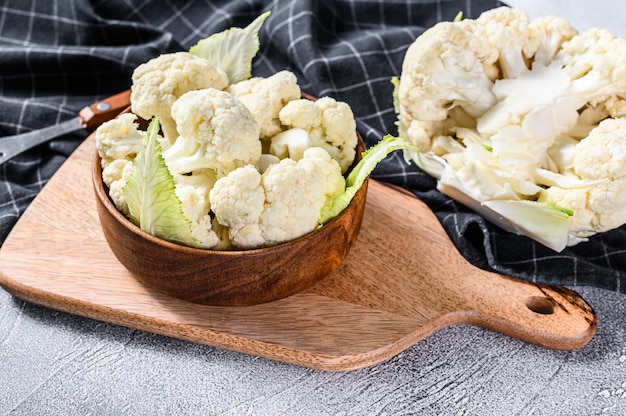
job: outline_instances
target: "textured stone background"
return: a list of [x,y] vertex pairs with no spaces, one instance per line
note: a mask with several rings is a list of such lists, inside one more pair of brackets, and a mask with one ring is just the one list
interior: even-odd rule
[[450,327],[438,332],[387,362],[363,370],[341,373],[329,373],[297,367],[220,349],[191,343],[74,316],[25,303],[0,290],[0,414],[6,415],[247,415],[626,415],[626,303],[623,295],[595,288],[576,288],[596,310],[600,323],[596,336],[582,349],[569,352],[548,350],[524,343],[481,328],[465,325]]

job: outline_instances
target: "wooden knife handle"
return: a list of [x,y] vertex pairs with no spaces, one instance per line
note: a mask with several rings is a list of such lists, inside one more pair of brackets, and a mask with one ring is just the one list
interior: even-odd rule
[[88,130],[93,130],[101,124],[116,117],[121,111],[130,106],[130,90],[125,91],[104,99],[84,108],[79,112],[79,116],[82,120]]

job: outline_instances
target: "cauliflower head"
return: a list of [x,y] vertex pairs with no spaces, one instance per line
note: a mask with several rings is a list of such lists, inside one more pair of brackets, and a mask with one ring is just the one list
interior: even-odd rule
[[[289,102],[279,113],[280,122],[289,129],[302,129],[308,133],[309,147],[320,147],[326,150],[340,165],[343,173],[347,171],[355,159],[357,142],[356,123],[353,112],[348,104],[338,101],[331,97],[322,97],[315,101],[300,99]],[[277,154],[280,158],[283,155]]]
[[163,54],[140,65],[135,69],[132,75],[131,96],[131,106],[133,113],[147,120],[156,115],[160,117],[162,130],[166,139],[171,142],[178,136],[175,123],[171,116],[170,110],[173,104],[180,96],[189,91],[208,88],[214,88],[220,90],[226,88],[229,82],[227,75],[220,69],[214,66],[209,60],[198,57],[188,52],[177,52],[168,54]]
[[297,161],[287,158],[270,166],[262,175],[252,164],[237,169],[217,181],[210,193],[211,206],[217,221],[229,229],[229,237],[234,247],[247,248],[269,246],[295,239],[314,230],[318,223],[322,208],[328,199],[343,193],[345,189],[345,182],[338,164],[326,151],[320,148],[310,148],[304,152],[303,158]]
[[580,239],[626,224],[626,200],[623,196],[622,179],[613,167],[622,165],[621,124],[626,113],[626,42],[603,29],[591,29],[581,34],[564,18],[544,17],[531,21],[524,11],[502,6],[483,13],[476,19],[439,23],[419,36],[408,49],[394,93],[399,135],[409,140],[420,149],[420,154],[405,152],[405,156],[413,159],[423,169],[437,178],[439,190],[453,194],[452,188],[483,204],[498,200],[545,202],[572,212],[569,246],[578,243]]
[[171,172],[179,174],[187,174],[211,168],[220,177],[239,167],[256,163],[261,156],[262,146],[259,137],[259,127],[250,111],[238,100],[226,91],[209,88],[187,92],[174,102],[171,109],[172,117],[178,126],[179,136],[170,147],[163,152],[163,156]]
[[274,74],[267,78],[261,77],[255,77],[230,85],[227,90],[242,102],[251,112],[260,127],[260,133],[261,139],[269,139],[283,130],[279,117],[279,111],[289,102],[301,98],[301,91],[294,73],[284,70]]

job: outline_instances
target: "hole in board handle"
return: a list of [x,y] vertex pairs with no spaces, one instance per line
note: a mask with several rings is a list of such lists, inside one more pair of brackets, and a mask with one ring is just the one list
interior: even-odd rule
[[525,303],[528,308],[532,311],[539,314],[549,315],[554,313],[554,305],[552,301],[544,297],[536,296],[531,296],[526,299]]

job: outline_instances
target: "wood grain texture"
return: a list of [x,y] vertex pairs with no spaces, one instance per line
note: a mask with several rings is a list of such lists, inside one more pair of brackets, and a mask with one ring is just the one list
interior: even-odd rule
[[280,300],[260,305],[231,307],[200,305],[183,301],[155,292],[141,284],[117,260],[107,245],[99,225],[90,173],[93,135],[69,158],[20,219],[0,250],[0,284],[16,297],[51,308],[116,324],[312,368],[333,371],[344,371],[370,366],[390,358],[437,330],[449,325],[466,323],[483,326],[544,347],[567,350],[582,347],[593,337],[597,323],[593,309],[576,293],[560,287],[543,286],[477,269],[460,256],[430,210],[417,199],[375,181],[370,181],[364,218],[359,238],[340,267],[309,290]]

